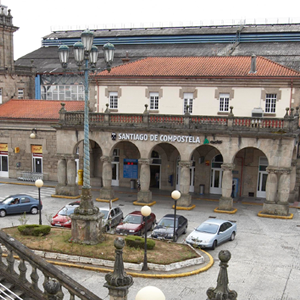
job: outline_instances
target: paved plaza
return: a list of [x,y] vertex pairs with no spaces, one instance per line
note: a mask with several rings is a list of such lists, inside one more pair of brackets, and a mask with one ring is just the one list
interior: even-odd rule
[[[298,208],[289,208],[294,217],[288,220],[283,219],[263,218],[256,216],[262,207],[261,202],[254,199],[249,203],[249,199],[240,199],[233,204],[238,213],[232,214],[218,214],[213,211],[219,203],[214,199],[202,198],[195,194],[192,201],[196,206],[192,211],[176,211],[189,219],[188,234],[198,225],[211,216],[236,221],[238,230],[235,240],[221,245],[214,250],[206,251],[214,258],[214,264],[209,270],[192,276],[165,279],[134,277],[134,283],[129,291],[128,300],[134,300],[137,293],[142,287],[150,285],[160,288],[165,295],[167,300],[177,300],[181,299],[192,300],[206,300],[206,290],[210,287],[215,287],[219,270],[218,254],[220,250],[229,250],[232,256],[228,267],[229,283],[229,288],[235,290],[238,294],[238,299],[248,300],[298,300],[300,292],[299,282],[300,274],[300,217]],[[105,273],[70,268],[58,267],[64,272],[103,299],[109,299],[108,290],[103,287],[105,280]],[[57,212],[57,210],[70,201],[70,199],[51,198],[51,195],[54,191],[55,183],[46,183],[41,192],[44,207],[42,215],[44,225],[48,222],[50,216]],[[137,210],[141,208],[132,204],[136,199],[136,191],[128,189],[115,189],[116,195],[120,199],[113,204],[120,206],[125,215],[133,210]],[[172,213],[173,202],[168,193],[153,191],[153,199],[157,202],[152,208],[158,219],[167,213]],[[22,192],[37,196],[37,188],[33,186],[9,184],[4,181],[0,185],[0,197],[2,198],[7,195]],[[0,228],[20,224],[18,214],[0,219]],[[28,215],[29,223],[38,223],[38,215]],[[95,198],[99,197],[99,192],[97,188],[92,191]],[[94,202],[98,206],[106,206],[106,203]],[[185,235],[177,241],[182,242]]]

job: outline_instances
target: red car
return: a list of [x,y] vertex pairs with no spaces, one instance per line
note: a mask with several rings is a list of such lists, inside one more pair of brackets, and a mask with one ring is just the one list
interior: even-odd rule
[[[137,235],[141,236],[145,231],[145,225],[144,218],[141,213],[141,211],[135,211],[130,213],[123,219],[123,220],[116,228],[116,234],[129,235]],[[156,217],[154,213],[151,213],[147,220],[147,231],[151,230],[155,227],[156,221]]]
[[61,208],[53,217],[51,221],[51,225],[54,226],[71,228],[71,220],[70,215],[74,213],[75,208],[79,206],[80,205],[80,201],[76,201],[68,204]]

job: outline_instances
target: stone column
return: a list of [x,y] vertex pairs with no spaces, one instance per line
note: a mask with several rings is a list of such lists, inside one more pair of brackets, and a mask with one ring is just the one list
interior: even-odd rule
[[69,158],[67,162],[67,184],[70,195],[74,196],[79,194],[78,186],[76,183],[76,167],[75,158],[73,157],[71,158]]
[[266,169],[268,173],[268,175],[266,185],[266,203],[275,203],[277,195],[277,188],[278,182],[277,173],[277,169],[271,166],[268,166]]
[[111,200],[115,199],[114,198],[114,192],[111,186],[112,178],[112,168],[111,164],[112,158],[111,156],[103,156],[100,158],[103,163],[102,172],[103,187],[100,190],[100,199]]
[[233,210],[233,200],[231,196],[232,190],[232,177],[233,179],[232,172],[233,168],[234,170],[235,165],[230,163],[223,163],[221,167],[223,171],[222,180],[222,196],[219,200],[219,205],[218,209],[221,210]]
[[141,190],[138,192],[137,197],[137,201],[143,203],[148,203],[152,202],[152,193],[149,189],[150,185],[150,160],[146,158],[142,158],[138,160],[138,161],[141,166],[140,169],[140,176],[139,174],[140,180]]
[[64,158],[62,158],[58,160],[57,173],[58,183],[56,186],[55,194],[58,195],[64,195],[64,191],[66,187],[67,183],[67,166],[66,159]]
[[296,170],[297,160],[292,160],[291,169],[290,184],[290,188],[289,203],[294,203],[296,199],[295,184],[296,186]]
[[263,203],[263,208],[262,213],[264,214],[285,216],[289,215],[289,203],[288,203],[290,187],[290,178],[291,168],[277,167],[272,167],[268,166],[267,171],[269,172],[266,189],[267,189],[267,198],[264,204]]
[[179,162],[180,172],[180,187],[181,197],[178,199],[177,204],[179,206],[187,207],[191,206],[191,194],[189,193],[190,185],[190,173],[191,161],[181,161]]
[[106,284],[105,282],[104,287],[108,288],[109,292],[110,300],[127,300],[127,297],[129,290],[133,283],[133,280],[131,276],[127,274],[124,270],[124,266],[122,254],[125,243],[124,239],[119,237],[114,240],[115,252],[116,253],[115,258],[114,271],[105,275]]

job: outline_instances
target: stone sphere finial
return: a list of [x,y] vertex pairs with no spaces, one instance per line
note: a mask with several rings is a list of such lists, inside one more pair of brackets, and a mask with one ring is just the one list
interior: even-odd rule
[[218,255],[221,262],[227,263],[231,258],[231,253],[227,250],[222,250],[218,253],[220,254]]
[[119,237],[117,237],[114,242],[114,245],[116,249],[123,249],[125,244],[125,242],[123,238]]

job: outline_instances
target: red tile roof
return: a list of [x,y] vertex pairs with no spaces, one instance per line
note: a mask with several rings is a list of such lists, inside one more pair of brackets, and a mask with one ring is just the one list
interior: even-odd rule
[[[59,117],[59,110],[62,108],[61,103],[64,101],[46,100],[22,100],[12,99],[7,102],[1,105],[0,106],[0,119],[12,119],[35,120],[58,121]],[[68,111],[84,111],[84,101],[65,101],[65,109]]]
[[94,76],[114,77],[116,76],[147,77],[151,76],[164,77],[219,77],[240,77],[244,78],[271,77],[299,77],[300,80],[300,72],[294,70],[286,67],[260,56],[256,57],[256,73],[250,73],[251,63],[251,56],[233,56],[231,57],[150,57],[112,68],[111,72],[103,71]]

